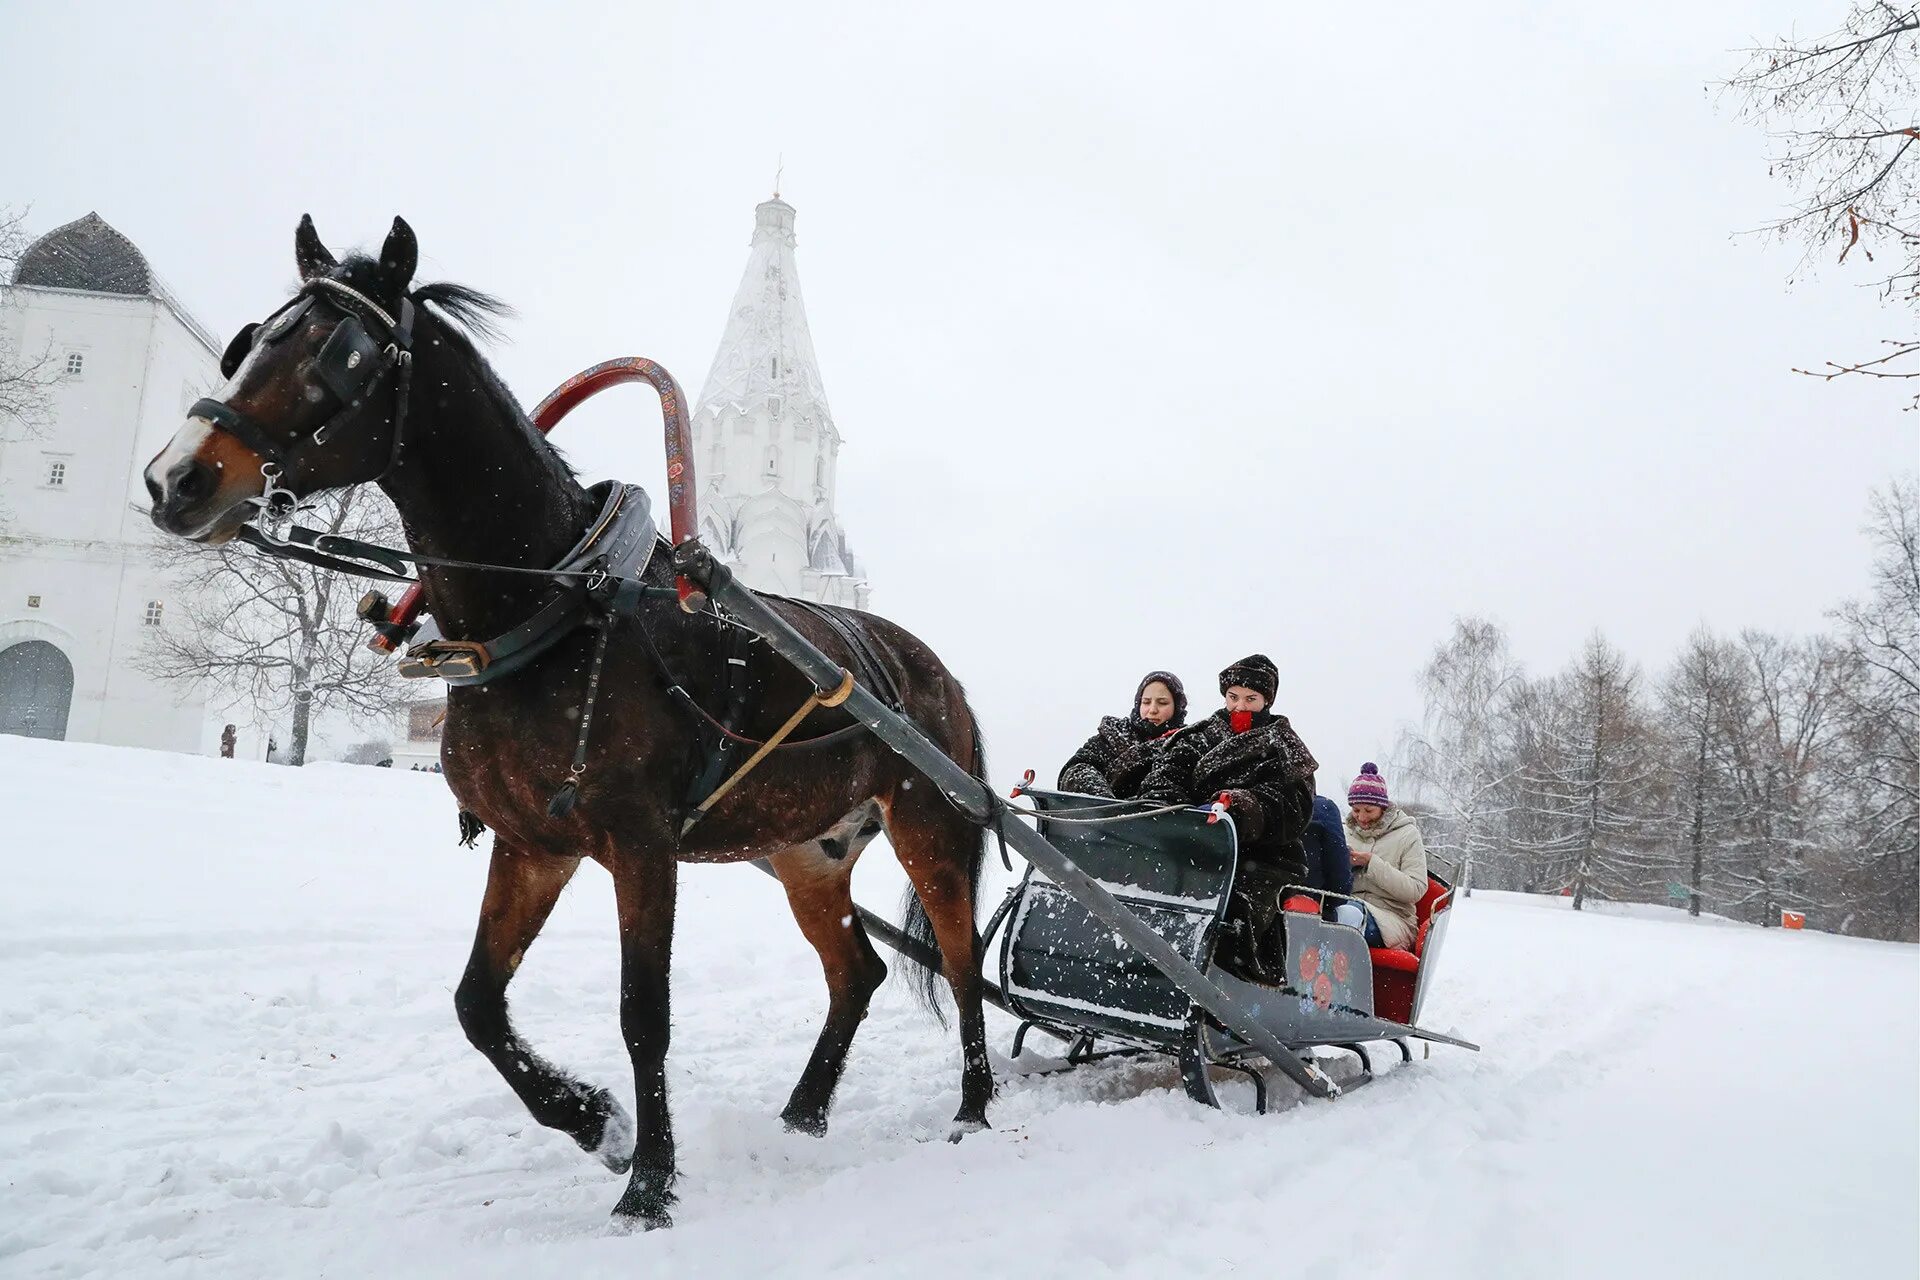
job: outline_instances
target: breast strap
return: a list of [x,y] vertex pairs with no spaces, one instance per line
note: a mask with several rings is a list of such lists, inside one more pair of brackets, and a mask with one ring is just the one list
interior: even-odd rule
[[[399,664],[400,675],[416,678],[439,677],[451,685],[478,685],[525,668],[587,619],[591,606],[590,583],[575,578],[558,587],[560,593],[517,627],[486,642],[445,638],[430,617]],[[612,578],[636,581],[644,574],[659,539],[646,492],[640,486],[615,484],[586,533],[553,569],[558,572],[598,571]]]

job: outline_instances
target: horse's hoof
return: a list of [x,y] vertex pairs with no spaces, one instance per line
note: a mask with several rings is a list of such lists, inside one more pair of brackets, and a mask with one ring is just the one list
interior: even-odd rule
[[606,1230],[609,1236],[626,1236],[639,1232],[670,1228],[672,1224],[671,1216],[663,1211],[650,1214],[626,1214],[616,1209],[610,1218]]
[[621,1234],[629,1234],[636,1230],[650,1231],[672,1227],[671,1207],[673,1199],[672,1195],[646,1194],[637,1195],[630,1188],[613,1210],[610,1227]]
[[949,1134],[948,1141],[956,1144],[970,1134],[987,1130],[991,1127],[985,1119],[956,1119]]
[[636,1129],[632,1119],[616,1099],[604,1092],[600,1095],[606,1109],[598,1139],[590,1146],[583,1142],[591,1154],[613,1173],[620,1174],[628,1172],[631,1166],[636,1140]]
[[828,1130],[828,1121],[825,1113],[808,1110],[795,1110],[790,1108],[782,1113],[782,1121],[788,1132],[814,1137],[824,1137]]

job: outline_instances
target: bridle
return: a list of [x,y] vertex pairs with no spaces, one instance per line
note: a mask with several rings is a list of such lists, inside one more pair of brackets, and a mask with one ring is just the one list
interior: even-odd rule
[[[261,456],[266,488],[255,502],[266,524],[284,524],[298,505],[298,497],[278,482],[299,467],[309,447],[325,445],[336,428],[361,409],[372,392],[393,373],[395,405],[391,418],[389,455],[385,466],[371,480],[376,483],[392,471],[400,459],[409,402],[415,310],[412,300],[402,295],[398,318],[365,294],[342,281],[321,277],[307,281],[295,297],[264,321],[244,326],[228,344],[221,361],[222,376],[231,379],[253,349],[282,341],[323,295],[346,312],[316,358],[314,376],[341,407],[309,435],[284,443],[276,431],[218,399],[200,398],[188,409],[188,416],[203,418]],[[385,339],[384,347],[367,329],[371,323]]]

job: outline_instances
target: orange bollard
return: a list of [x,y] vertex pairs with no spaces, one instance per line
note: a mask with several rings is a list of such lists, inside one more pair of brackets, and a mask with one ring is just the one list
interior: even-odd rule
[[1781,914],[1781,928],[1791,930],[1800,930],[1804,928],[1806,916],[1804,912],[1782,909]]

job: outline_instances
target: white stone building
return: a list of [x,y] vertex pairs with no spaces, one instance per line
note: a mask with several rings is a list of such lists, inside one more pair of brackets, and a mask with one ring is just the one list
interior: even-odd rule
[[834,511],[840,437],[829,408],[808,328],[795,258],[794,209],[776,196],[758,205],[749,259],[692,420],[702,540],[756,589],[827,603],[865,608],[869,593],[868,582]]
[[[137,247],[92,213],[38,238],[18,261],[11,285],[0,289],[0,330],[8,350],[53,360],[52,420],[36,434],[0,434],[0,732],[193,752],[217,752],[222,722],[201,691],[145,676],[132,663],[153,628],[167,626],[178,602],[151,555],[159,536],[144,514],[143,466],[181,426],[186,406],[218,385],[218,345],[160,282]],[[242,724],[241,754],[259,755],[249,726]]]

